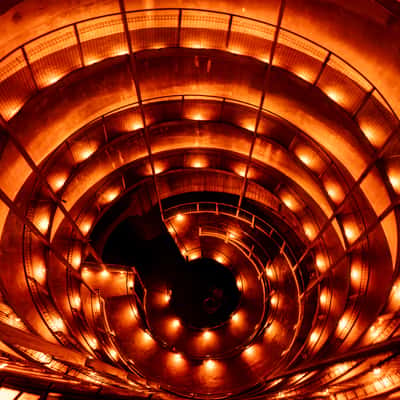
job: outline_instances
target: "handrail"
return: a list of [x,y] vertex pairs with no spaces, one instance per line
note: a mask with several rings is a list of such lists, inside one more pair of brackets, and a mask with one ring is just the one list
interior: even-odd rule
[[[334,56],[357,74],[371,86],[381,98],[386,106],[398,121],[399,119],[397,115],[385,97],[377,87],[363,73],[353,66],[347,61],[345,59],[314,40],[309,39],[302,35],[285,28],[281,27],[281,31],[289,33],[314,46]],[[179,13],[186,11],[206,12],[212,14],[225,15],[230,18],[237,18],[245,21],[249,21],[276,28],[276,25],[258,19],[221,11],[193,8],[150,8],[148,9],[140,9],[125,12],[125,15],[130,14],[149,12],[172,11],[177,11],[177,18]],[[5,54],[0,60],[1,63],[18,50],[23,50],[25,46],[33,43],[37,40],[46,37],[46,36],[70,27],[76,28],[78,25],[89,21],[98,20],[103,18],[122,15],[121,11],[116,13],[110,13],[84,19],[67,24],[41,34],[29,40]],[[229,26],[227,26],[227,33],[229,30]],[[180,28],[177,24],[176,29]]]

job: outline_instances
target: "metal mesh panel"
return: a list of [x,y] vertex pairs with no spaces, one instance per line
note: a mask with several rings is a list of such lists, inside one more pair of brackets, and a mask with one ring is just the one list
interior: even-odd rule
[[276,27],[267,24],[238,17],[233,17],[229,45],[229,50],[235,52],[247,55],[267,61],[268,61],[270,55],[271,47]]
[[159,11],[152,11],[127,13],[127,21],[132,43],[133,51],[137,51],[149,48],[163,48],[177,45],[178,10],[161,10]]
[[78,24],[77,26],[82,47],[85,65],[91,64],[106,58],[129,53],[122,21],[120,14],[114,16],[109,16],[88,21]]
[[335,56],[331,56],[331,57],[322,74],[318,83],[318,86],[330,97],[349,112],[354,112],[361,103],[364,97],[371,87],[365,79],[358,73]]
[[220,14],[202,11],[194,11],[184,10],[182,16],[181,45],[188,47],[211,48],[225,49],[227,33],[229,22],[229,15]]
[[358,113],[356,119],[359,124],[361,129],[370,142],[376,147],[380,147],[394,129],[397,123],[396,118],[389,109],[384,106],[384,101],[379,95],[379,94],[374,93],[368,100]]
[[23,56],[22,50],[18,49],[0,62],[0,112],[3,117],[8,120],[19,111],[19,110],[27,100],[35,91],[35,87],[28,68]]
[[48,34],[25,46],[29,61],[32,67],[34,76],[39,87],[44,87],[53,83],[75,69],[81,67],[79,52],[76,36],[73,27],[67,27]]
[[290,71],[304,79],[312,83],[316,78],[323,62],[327,56],[328,52],[315,44],[307,40],[287,31],[281,30],[279,33],[278,41],[274,57],[273,64]]

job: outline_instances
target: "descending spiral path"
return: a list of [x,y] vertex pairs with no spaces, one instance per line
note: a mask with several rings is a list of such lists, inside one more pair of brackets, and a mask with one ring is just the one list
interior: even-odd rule
[[145,2],[136,0],[7,1],[0,5],[1,40],[0,89],[0,399],[106,398],[199,399],[338,399],[400,398],[400,290],[398,250],[400,177],[399,74],[400,7],[396,1],[321,1],[314,0]]

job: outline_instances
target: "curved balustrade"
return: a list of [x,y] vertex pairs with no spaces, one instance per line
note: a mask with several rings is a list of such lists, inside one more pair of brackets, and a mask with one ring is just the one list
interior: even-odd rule
[[[23,105],[36,91],[52,84],[74,70],[88,66],[103,59],[123,55],[129,52],[121,14],[109,14],[84,20],[55,29],[31,40],[3,57],[0,61],[0,113],[7,120],[13,117]],[[259,20],[221,12],[184,8],[164,8],[156,9],[130,11],[126,13],[130,37],[134,52],[148,49],[174,47],[186,47],[218,49],[249,56],[267,62],[271,46],[277,27]],[[315,84],[336,102],[352,113],[359,114],[362,108],[368,109],[370,115],[375,103],[384,106],[376,109],[375,113],[382,123],[389,118],[398,119],[390,105],[375,86],[362,74],[340,57],[323,46],[284,28],[280,27],[274,65],[288,70],[305,80]],[[333,86],[339,91],[332,91]]]

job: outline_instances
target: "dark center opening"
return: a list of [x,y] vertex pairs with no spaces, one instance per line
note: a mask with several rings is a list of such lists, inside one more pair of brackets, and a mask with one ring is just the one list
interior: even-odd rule
[[240,297],[240,292],[237,287],[235,278],[232,272],[227,268],[212,259],[205,258],[201,258],[187,263],[185,268],[174,281],[172,289],[171,306],[183,323],[196,328],[208,328],[217,326],[227,320],[238,305]]

